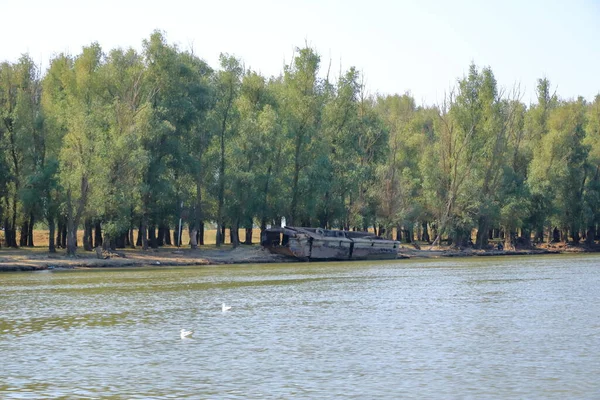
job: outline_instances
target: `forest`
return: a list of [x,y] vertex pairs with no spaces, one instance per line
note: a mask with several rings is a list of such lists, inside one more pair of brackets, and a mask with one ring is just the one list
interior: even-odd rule
[[[502,238],[508,248],[553,241],[593,244],[600,234],[600,94],[592,100],[560,98],[547,77],[535,81],[537,100],[525,105],[518,86],[510,90],[499,87],[491,68],[471,65],[439,105],[418,105],[409,93],[393,95],[368,94],[361,73],[354,67],[331,76],[327,63],[310,47],[299,48],[279,76],[266,77],[244,66],[243,60],[224,53],[215,69],[192,52],[168,43],[164,33],[155,30],[143,43],[141,51],[117,48],[105,52],[96,42],[82,49],[80,55],[57,54],[44,72],[25,54],[17,61],[0,63],[0,244],[4,247],[33,246],[33,227],[49,230],[48,249],[64,248],[73,256],[80,245],[88,251],[97,246],[154,248],[179,242],[179,219],[191,238],[184,246],[203,246],[206,226],[217,227],[217,246],[224,242],[225,227],[230,229],[232,244],[251,243],[253,230],[273,225],[306,226],[359,230],[374,229],[378,234],[408,242],[420,240],[435,244],[442,242],[486,248],[492,238]],[[84,230],[83,243],[77,243],[77,230]]]

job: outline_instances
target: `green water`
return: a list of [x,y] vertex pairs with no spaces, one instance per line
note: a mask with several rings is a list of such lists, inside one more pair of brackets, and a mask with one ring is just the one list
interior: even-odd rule
[[[600,255],[584,255],[388,261],[383,262],[319,263],[113,270],[50,271],[0,274],[0,399],[68,398],[157,399],[203,398],[218,399],[277,398],[321,399],[326,398],[387,399],[410,398],[600,398]],[[180,328],[195,330],[192,339],[180,339]],[[220,311],[223,302],[233,307],[228,313]]]

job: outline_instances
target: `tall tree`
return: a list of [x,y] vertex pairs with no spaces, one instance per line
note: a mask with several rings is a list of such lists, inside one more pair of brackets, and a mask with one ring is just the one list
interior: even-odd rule
[[[525,123],[526,137],[526,146],[530,164],[535,157],[540,161],[542,149],[542,140],[549,132],[548,122],[550,114],[558,106],[558,99],[556,95],[551,93],[551,85],[549,79],[545,78],[543,79],[538,79],[536,90],[537,96],[537,104],[531,106],[526,115]],[[544,241],[544,229],[548,222],[551,211],[551,191],[543,189],[540,182],[536,185],[532,179],[528,179],[527,188],[531,195],[531,206],[529,214],[524,222],[526,234],[534,230],[535,234],[534,241],[539,242]]]
[[586,165],[587,171],[586,175],[587,177],[584,198],[584,221],[586,228],[586,244],[592,244],[600,232],[599,233],[598,227],[600,223],[600,93],[588,107],[587,114],[586,136],[583,144],[589,148],[588,161]]
[[320,57],[313,49],[306,47],[298,50],[290,65],[286,65],[284,69],[284,89],[281,95],[285,97],[280,101],[285,133],[288,138],[290,157],[292,166],[291,177],[291,199],[286,213],[288,225],[298,225],[303,220],[307,220],[314,209],[309,206],[314,202],[308,192],[309,181],[305,171],[311,163],[313,154],[318,147],[315,138],[318,132],[321,120],[322,84],[318,77]]
[[[102,162],[97,151],[103,128],[103,124],[101,112],[104,106],[102,97],[98,95],[104,89],[100,83],[98,71],[103,62],[104,56],[99,45],[95,43],[85,48],[73,61],[67,61],[70,67],[65,73],[60,90],[56,93],[57,97],[51,100],[58,103],[66,112],[61,114],[60,122],[65,132],[60,157],[60,182],[65,191],[65,205],[67,220],[67,253],[75,256],[77,244],[77,231],[87,206],[93,186],[97,177],[97,168]],[[61,68],[64,62],[63,57],[59,56],[56,68]]]
[[185,173],[187,149],[184,141],[195,121],[195,109],[191,103],[186,86],[193,79],[194,73],[186,61],[187,56],[175,46],[169,45],[161,32],[156,31],[144,43],[144,52],[147,68],[147,83],[151,92],[152,113],[148,114],[143,129],[142,144],[144,151],[148,156],[145,160],[141,189],[141,207],[142,221],[141,225],[142,245],[146,250],[149,240],[152,247],[157,247],[156,226],[179,214],[181,197],[178,193],[178,182]]
[[582,226],[583,200],[585,186],[589,169],[586,165],[589,148],[584,144],[585,134],[585,102],[581,98],[575,101],[563,102],[550,115],[548,121],[548,134],[541,139],[539,151],[535,152],[531,165],[530,184],[533,192],[541,196],[546,190],[552,194],[548,223],[562,231],[562,240],[567,240],[569,235],[577,243],[580,239],[579,232]]
[[[211,114],[212,121],[215,131],[215,137],[218,142],[218,150],[219,156],[218,171],[216,171],[217,181],[217,213],[216,217],[217,229],[216,243],[219,247],[224,241],[222,234],[222,228],[224,224],[225,215],[225,191],[227,179],[227,168],[226,145],[228,141],[236,132],[238,121],[238,113],[236,107],[236,100],[238,96],[240,88],[243,69],[239,60],[232,56],[225,54],[221,54],[220,59],[220,64],[221,70],[215,74],[213,85],[216,101]],[[234,230],[237,235],[237,221],[231,221],[235,224]]]

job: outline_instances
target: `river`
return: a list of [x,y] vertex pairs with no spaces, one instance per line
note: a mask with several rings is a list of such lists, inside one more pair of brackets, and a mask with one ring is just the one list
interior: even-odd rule
[[[74,270],[0,274],[0,399],[70,398],[153,399],[207,398],[214,399],[296,399],[500,398],[600,398],[600,255],[546,256],[476,258],[336,263],[315,263],[161,268]],[[192,338],[180,339],[181,328],[195,330]],[[222,302],[233,308],[222,313]]]

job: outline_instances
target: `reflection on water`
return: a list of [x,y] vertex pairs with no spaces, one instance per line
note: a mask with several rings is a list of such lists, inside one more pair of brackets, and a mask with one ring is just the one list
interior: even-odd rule
[[[274,398],[599,398],[600,390],[597,374],[600,364],[600,256],[543,257],[429,260],[358,263],[317,263],[148,269],[67,271],[0,274],[0,398]],[[194,337],[181,340],[179,330],[194,329]],[[222,303],[233,306],[229,312],[221,312]]]

